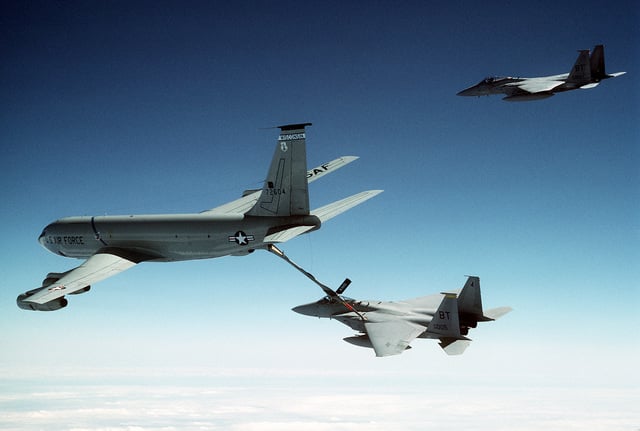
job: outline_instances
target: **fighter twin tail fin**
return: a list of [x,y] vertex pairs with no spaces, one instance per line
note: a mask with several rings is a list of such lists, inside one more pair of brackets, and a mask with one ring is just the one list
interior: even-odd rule
[[470,328],[475,328],[479,322],[486,322],[495,320],[512,310],[510,307],[501,307],[489,310],[483,310],[479,276],[468,276],[467,280],[458,297],[457,303],[461,330],[462,335],[466,335]]
[[580,50],[578,57],[575,62],[571,70],[566,82],[579,85],[586,84],[591,82],[591,67],[590,63],[589,50]]
[[604,45],[596,45],[590,55],[588,50],[579,50],[580,54],[569,75],[567,82],[571,83],[578,86],[583,89],[589,89],[597,86],[601,80],[621,76],[627,72],[619,72],[607,74],[605,69],[604,50]]
[[610,74],[607,74],[605,69],[604,50],[604,45],[596,45],[593,50],[590,59],[590,64],[591,76],[593,80],[598,81],[605,79],[622,75],[627,72],[618,72]]

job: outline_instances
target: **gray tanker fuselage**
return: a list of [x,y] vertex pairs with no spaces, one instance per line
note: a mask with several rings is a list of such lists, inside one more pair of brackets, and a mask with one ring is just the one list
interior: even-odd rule
[[270,223],[266,225],[264,218],[239,214],[227,215],[196,213],[194,214],[76,217],[63,218],[47,226],[39,237],[39,242],[49,251],[66,257],[87,258],[106,248],[126,250],[134,257],[138,253],[140,260],[151,261],[175,261],[213,258],[228,255],[245,255],[265,246],[263,240],[268,235],[291,226],[311,226],[313,230],[318,229],[321,223],[317,217],[312,215],[301,216],[273,217],[269,219]]

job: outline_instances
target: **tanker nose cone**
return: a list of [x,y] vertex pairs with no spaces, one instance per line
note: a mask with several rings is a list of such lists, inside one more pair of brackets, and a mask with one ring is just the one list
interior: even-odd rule
[[45,244],[46,230],[43,230],[39,237],[38,236],[38,241],[43,247]]

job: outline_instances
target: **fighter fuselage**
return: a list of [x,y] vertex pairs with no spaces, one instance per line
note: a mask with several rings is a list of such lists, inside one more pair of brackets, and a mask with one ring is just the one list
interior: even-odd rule
[[[530,100],[551,97],[554,93],[577,89],[586,84],[567,81],[569,74],[558,75],[530,78],[508,77],[493,77],[485,78],[477,84],[459,92],[457,95],[462,96],[484,96],[500,94],[507,94],[507,96],[524,98],[522,96],[543,96],[541,97],[530,97]],[[518,90],[518,85],[525,81],[529,83],[540,82],[557,82],[552,91],[529,94],[524,94]]]
[[357,331],[364,331],[362,316],[369,322],[380,322],[389,320],[390,316],[422,325],[428,326],[437,310],[439,302],[434,300],[433,307],[416,307],[409,303],[400,301],[356,300],[348,298],[342,298],[361,315],[349,310],[341,303],[330,297],[326,297],[318,301],[294,307],[293,311],[300,314],[322,318],[329,318],[337,320]]

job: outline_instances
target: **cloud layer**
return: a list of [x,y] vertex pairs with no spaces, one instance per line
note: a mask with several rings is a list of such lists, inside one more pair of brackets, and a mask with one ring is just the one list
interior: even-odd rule
[[385,430],[392,429],[415,430],[433,429],[446,430],[491,430],[588,429],[593,430],[638,429],[640,418],[635,407],[640,399],[640,390],[633,388],[580,387],[572,388],[548,387],[484,387],[477,385],[448,384],[418,376],[414,385],[379,386],[374,375],[352,377],[343,373],[297,373],[293,375],[257,370],[231,370],[177,375],[171,370],[148,373],[134,370],[130,373],[99,372],[70,374],[55,379],[38,376],[31,379],[4,378],[0,398],[0,429],[11,431],[43,429],[52,430],[109,430],[113,431],[154,430],[246,430],[257,431],[280,430]]

